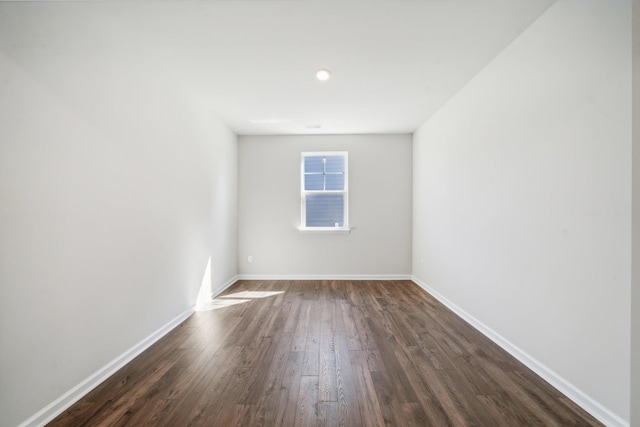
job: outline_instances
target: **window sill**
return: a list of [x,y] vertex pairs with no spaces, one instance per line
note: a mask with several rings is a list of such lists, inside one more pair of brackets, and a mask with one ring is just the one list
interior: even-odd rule
[[305,234],[350,234],[353,228],[299,228],[300,233]]

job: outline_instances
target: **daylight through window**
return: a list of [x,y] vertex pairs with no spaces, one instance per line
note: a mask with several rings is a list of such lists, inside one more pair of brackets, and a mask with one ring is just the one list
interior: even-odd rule
[[348,152],[303,152],[302,157],[301,173],[302,202],[302,229],[310,229],[323,230],[348,229]]

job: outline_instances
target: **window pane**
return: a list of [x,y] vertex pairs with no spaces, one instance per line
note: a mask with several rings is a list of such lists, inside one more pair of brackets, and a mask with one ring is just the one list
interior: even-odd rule
[[342,174],[327,174],[326,177],[326,190],[344,190],[344,175]]
[[343,156],[326,156],[326,167],[325,171],[328,173],[344,173],[345,169],[345,160]]
[[314,190],[324,190],[324,174],[305,174],[304,178],[305,180],[305,191]]
[[304,169],[305,173],[321,173],[324,171],[323,164],[323,156],[305,156],[304,159]]
[[308,195],[306,198],[306,227],[335,227],[336,222],[340,228],[344,225],[343,221],[344,217],[344,210],[343,195],[339,194],[320,194],[318,195]]

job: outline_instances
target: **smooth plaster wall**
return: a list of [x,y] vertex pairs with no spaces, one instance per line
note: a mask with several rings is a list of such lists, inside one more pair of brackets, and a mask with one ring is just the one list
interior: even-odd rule
[[413,271],[417,278],[589,397],[620,421],[629,420],[630,335],[631,155],[631,40],[630,1],[564,0],[558,1],[414,134]]
[[633,84],[633,188],[632,195],[633,203],[632,226],[633,230],[632,239],[632,287],[631,310],[632,315],[631,334],[631,425],[640,427],[640,0],[633,0],[633,6]]
[[[239,136],[239,271],[240,275],[275,276],[409,276],[411,272],[411,151],[412,139],[410,135],[329,135],[321,136]],[[301,233],[298,229],[301,220],[300,177],[300,157],[302,151],[349,151],[349,214],[352,230],[351,234],[317,234]],[[253,264],[247,261],[249,255],[253,256]]]
[[0,426],[16,426],[194,305],[209,256],[212,260],[212,282],[214,289],[237,275],[237,137],[217,120],[180,70],[170,68],[173,58],[155,58],[153,44],[135,44],[106,16],[92,16],[90,5],[77,3],[0,3],[0,353]]

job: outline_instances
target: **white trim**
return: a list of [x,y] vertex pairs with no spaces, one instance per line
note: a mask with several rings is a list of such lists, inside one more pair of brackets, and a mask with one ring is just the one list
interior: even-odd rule
[[236,275],[215,289],[211,291],[211,299],[213,299],[238,281],[238,275]]
[[[327,232],[327,227],[306,227],[306,198],[307,194],[343,194],[343,226],[335,228],[345,233],[350,233],[349,222],[349,170],[348,151],[324,151],[322,152],[301,152],[300,180],[301,188],[301,224],[299,228],[303,233],[314,229],[321,232]],[[344,178],[344,190],[305,190],[305,157],[311,157],[314,156],[343,156],[345,161]]]
[[416,276],[412,276],[411,280],[483,334],[549,383],[554,387],[605,425],[611,427],[629,427],[629,422],[623,419],[591,398],[568,381],[496,332],[420,280]]
[[350,228],[340,228],[318,227],[314,228],[300,227],[298,230],[303,234],[350,234],[352,229]]
[[403,280],[412,280],[412,275],[271,275],[249,274],[242,274],[237,276],[239,280],[380,280],[384,281]]
[[216,288],[210,291],[206,297],[206,300],[202,300],[198,299],[194,308],[195,312],[200,311],[200,309],[208,304],[213,301],[213,299],[223,292],[228,288],[237,282],[238,276],[236,275]]
[[43,426],[51,421],[116,372],[184,321],[193,314],[194,309],[192,308],[182,313],[140,342],[116,358],[84,380],[22,423],[18,427],[38,427]]

